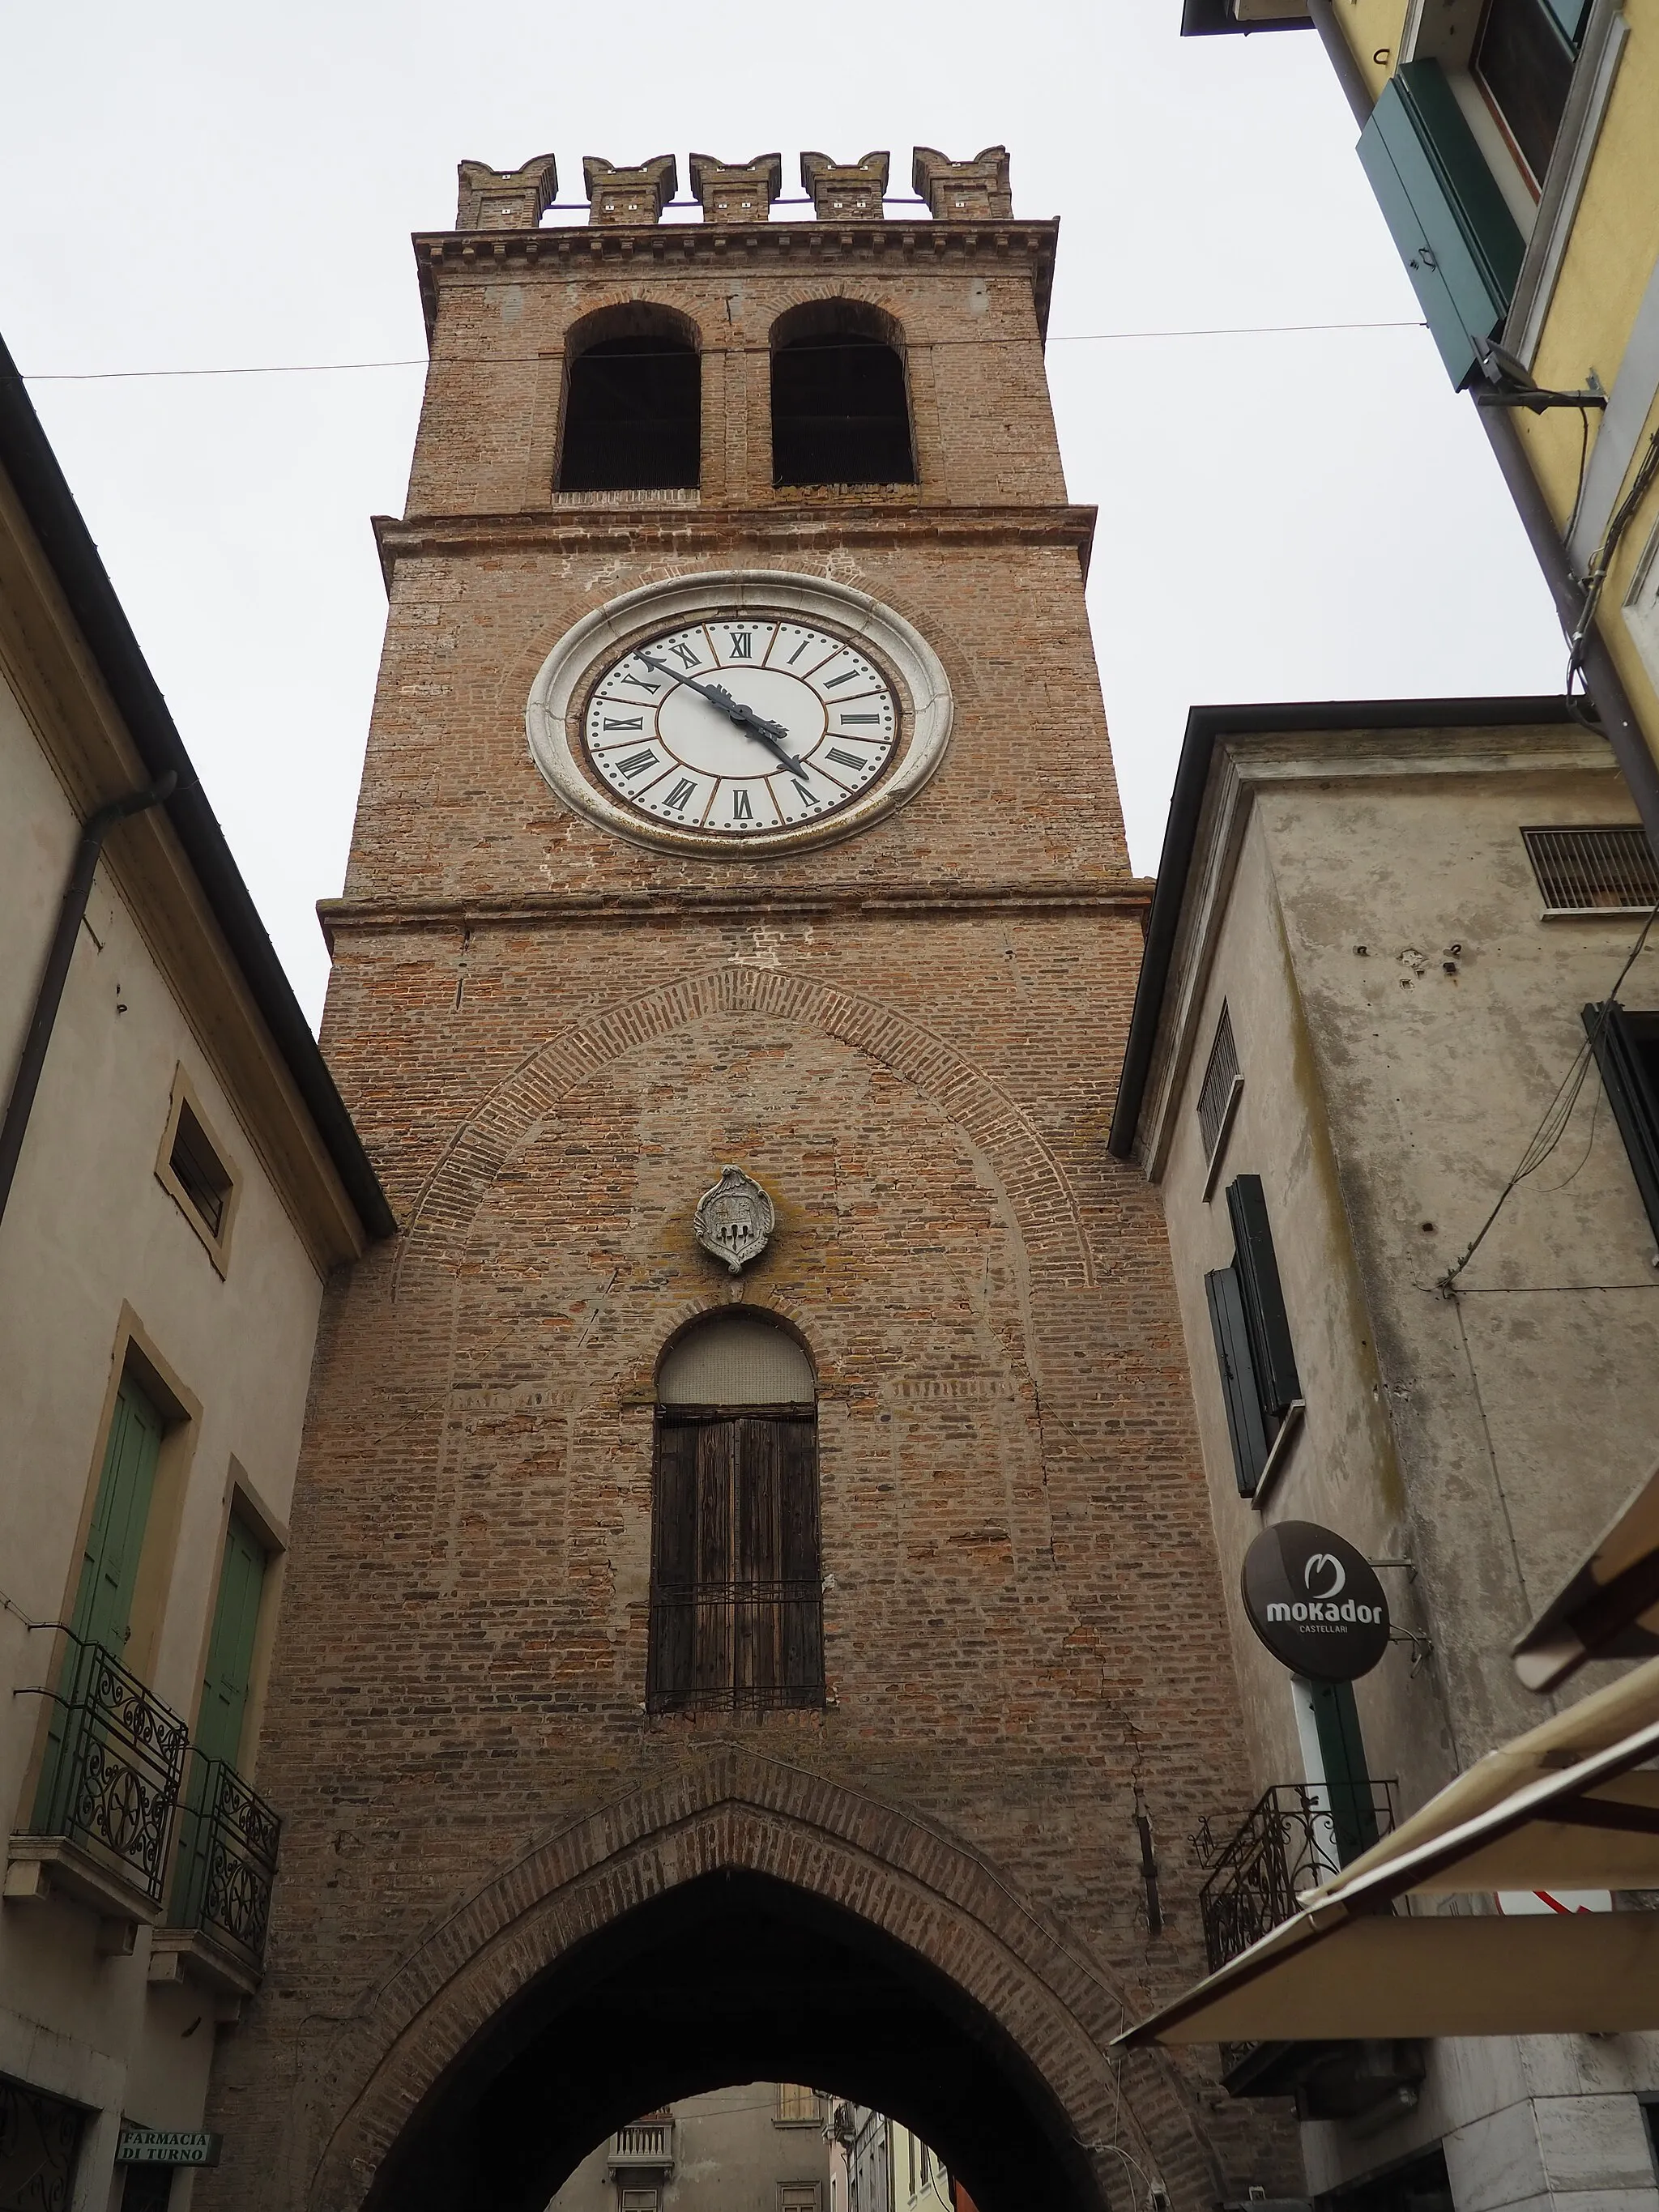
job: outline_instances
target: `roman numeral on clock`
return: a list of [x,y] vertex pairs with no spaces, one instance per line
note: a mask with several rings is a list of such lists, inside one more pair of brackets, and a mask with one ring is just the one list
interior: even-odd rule
[[847,682],[854,679],[861,672],[855,666],[836,678],[826,680],[825,689],[836,688]]
[[854,714],[842,712],[839,719],[843,726],[854,724],[878,725],[881,719],[878,714]]
[[617,772],[626,776],[635,776],[657,763],[657,757],[653,750],[647,748],[617,763]]
[[687,668],[696,666],[698,658],[696,649],[679,639],[671,641],[669,648],[681,661]]
[[629,719],[604,719],[603,730],[606,732],[618,731],[641,731],[644,719],[641,716]]
[[751,659],[752,633],[747,630],[728,632],[731,654],[733,660]]
[[683,809],[697,788],[695,782],[689,779],[683,779],[675,785],[664,803],[666,806],[678,810]]
[[746,790],[738,789],[732,793],[732,818],[735,820],[753,820],[753,814],[750,795]]
[[869,764],[864,757],[854,755],[844,749],[831,746],[828,751],[827,758],[848,768],[862,770]]

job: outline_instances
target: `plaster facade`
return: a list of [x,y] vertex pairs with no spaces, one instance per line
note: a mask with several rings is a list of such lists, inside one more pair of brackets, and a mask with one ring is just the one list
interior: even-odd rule
[[[1521,829],[1627,823],[1633,811],[1604,744],[1559,715],[1533,726],[1458,727],[1455,702],[1420,728],[1315,727],[1315,709],[1275,732],[1270,709],[1251,710],[1250,733],[1215,737],[1135,1140],[1138,1157],[1163,1192],[1256,1783],[1317,1780],[1292,1679],[1254,1638],[1238,1593],[1243,1554],[1262,1526],[1292,1518],[1333,1528],[1379,1564],[1401,1639],[1354,1688],[1370,1776],[1392,1781],[1402,1816],[1540,1713],[1509,1666],[1508,1648],[1650,1466],[1659,1422],[1659,1254],[1595,1069],[1559,1149],[1511,1194],[1448,1296],[1438,1286],[1478,1231],[1585,1039],[1580,1009],[1609,994],[1643,918],[1546,916]],[[1328,2191],[1440,2142],[1458,2210],[1528,2203],[1652,2206],[1655,2174],[1638,2094],[1659,2086],[1653,2038],[1495,2039],[1429,2046],[1427,2076],[1390,2123],[1304,2127],[1311,2184]],[[1224,1188],[1240,1173],[1261,1177],[1306,1413],[1255,1498],[1239,1496],[1203,1279],[1234,1253]],[[1243,1082],[1218,1158],[1207,1155],[1195,1103],[1224,1005]],[[1638,957],[1619,995],[1632,1009],[1659,992],[1659,951]]]
[[[851,2094],[871,2079],[1011,2203],[983,2119],[994,2091],[1045,2099],[1079,2204],[1119,2201],[1122,2142],[1193,2212],[1231,2181],[1278,2185],[1285,2145],[1196,2072],[1117,2067],[1104,2050],[1131,1990],[1173,1988],[1197,1961],[1191,1879],[1171,1869],[1170,1931],[1149,1936],[1132,1802],[1141,1773],[1172,1836],[1245,1797],[1235,1698],[1161,1224],[1152,1194],[1103,1154],[1106,1097],[1139,968],[1146,887],[1129,876],[1080,585],[1092,517],[1066,503],[1041,358],[1053,228],[991,215],[982,221],[594,228],[417,238],[434,353],[405,517],[380,524],[392,604],[345,897],[323,909],[336,957],[324,1040],[406,1225],[396,1252],[371,1255],[330,1298],[295,1511],[295,1545],[261,1767],[290,1814],[268,1983],[217,2080],[228,2152],[208,2201],[252,2208],[532,2200],[629,2111],[772,2069]],[[900,612],[945,665],[957,708],[948,755],[908,804],[846,842],[765,859],[650,851],[559,804],[526,751],[524,702],[560,637],[629,587],[737,566],[836,578]],[[798,1337],[817,1373],[827,1689],[821,1710],[647,1714],[654,1376],[676,1332],[734,1295]],[[773,1910],[873,1944],[1006,2055],[981,2096],[866,2002],[856,2037],[830,1995],[739,2005],[730,1957],[712,1968],[710,2027],[659,2058],[635,2034],[618,2111],[550,2109],[542,2136],[481,2082],[515,2018],[550,2019],[592,1959],[711,1883],[763,1875]],[[921,483],[777,491],[769,479],[769,334],[789,310],[839,299],[880,314],[902,349]],[[680,318],[701,349],[702,481],[696,494],[552,492],[571,333],[636,329],[651,309]],[[728,1160],[761,1179],[778,1212],[766,1254],[733,1285],[691,1236],[693,1205]],[[572,2000],[539,2049],[568,2103],[592,2039]],[[730,2055],[755,2018],[776,2021],[760,2067]],[[512,2131],[532,2166],[490,2180]]]
[[553,2197],[547,2212],[830,2212],[829,2188],[831,2154],[823,2102],[805,2093],[811,2109],[802,2118],[803,2100],[776,2082],[747,2082],[665,2106],[672,2165],[664,2167],[621,2164],[620,2160],[641,2154],[635,2130],[623,2130],[599,2145]]
[[[36,1791],[76,1598],[119,1382],[136,1373],[166,1423],[119,1660],[147,1692],[193,1728],[232,1505],[268,1547],[264,1607],[253,1661],[257,1705],[276,1607],[314,1338],[327,1267],[362,1249],[364,1233],[204,893],[164,815],[155,810],[115,829],[94,878],[0,1230],[0,1460],[8,1471],[0,1508],[0,1802],[11,1837],[0,1917],[0,2076],[80,2108],[82,2136],[72,2173],[40,2178],[77,2212],[101,2212],[120,2202],[124,2171],[112,2166],[122,2117],[155,2130],[199,2131],[214,2047],[237,2016],[237,1983],[204,1967],[193,1932],[161,1929],[169,1889],[150,1899],[118,1877],[80,1882],[88,1855],[40,1838]],[[153,781],[9,476],[0,471],[0,933],[12,952],[0,973],[0,1065],[10,1091],[82,821],[105,799]],[[216,1236],[172,1172],[167,1138],[186,1097],[217,1146],[232,1182]],[[257,1714],[242,1767],[252,1781]]]

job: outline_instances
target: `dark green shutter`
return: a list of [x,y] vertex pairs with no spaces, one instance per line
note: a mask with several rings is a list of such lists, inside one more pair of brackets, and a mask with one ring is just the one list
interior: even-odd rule
[[1616,1002],[1583,1006],[1583,1018],[1651,1228],[1659,1238],[1659,1014],[1630,1014]]
[[1497,336],[1507,314],[1524,250],[1522,237],[1437,61],[1427,60],[1401,64],[1384,88],[1359,140],[1359,155],[1453,383],[1462,388],[1480,367],[1480,342]]
[[1351,1684],[1313,1682],[1310,1685],[1339,1863],[1345,1866],[1378,1840],[1378,1830],[1354,1693]]
[[1268,1441],[1252,1364],[1249,1339],[1237,1276],[1232,1268],[1206,1273],[1205,1285],[1219,1365],[1238,1490],[1243,1497],[1254,1495],[1267,1456]]
[[1236,1245],[1235,1268],[1238,1276],[1250,1340],[1254,1370],[1263,1413],[1273,1426],[1301,1393],[1261,1182],[1256,1176],[1241,1176],[1228,1187],[1226,1196]]
[[253,1658],[266,1561],[264,1549],[241,1520],[233,1516],[228,1526],[195,1738],[196,1747],[204,1759],[222,1759],[235,1767],[240,1762],[243,1729],[251,1690]]

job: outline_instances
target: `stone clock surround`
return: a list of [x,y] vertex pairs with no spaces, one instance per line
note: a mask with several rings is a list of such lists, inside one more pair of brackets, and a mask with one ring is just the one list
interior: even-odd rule
[[730,847],[728,840],[644,818],[582,770],[577,720],[593,678],[630,645],[669,627],[710,613],[778,614],[815,622],[856,643],[885,665],[900,682],[902,725],[896,760],[872,786],[825,819],[768,832],[746,849],[777,853],[838,842],[892,811],[926,784],[945,757],[954,705],[945,667],[918,629],[872,596],[828,579],[779,570],[731,569],[698,572],[623,593],[579,620],[556,645],[539,671],[526,711],[530,751],[555,793],[578,812],[623,836],[665,849],[695,853]]

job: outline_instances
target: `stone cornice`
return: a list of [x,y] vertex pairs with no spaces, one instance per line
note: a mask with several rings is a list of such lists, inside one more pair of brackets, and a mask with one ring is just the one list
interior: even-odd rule
[[428,900],[392,897],[342,898],[319,902],[317,913],[331,951],[339,934],[551,926],[640,924],[659,928],[665,920],[753,922],[761,918],[830,915],[949,918],[987,914],[1061,915],[1082,911],[1139,915],[1150,906],[1153,886],[1150,879],[1127,877],[1097,883],[1024,881],[968,884],[943,882],[882,885],[853,883],[655,886],[586,893],[532,893]]
[[471,277],[497,267],[521,273],[544,267],[550,276],[567,278],[580,270],[617,271],[702,263],[715,266],[902,268],[992,260],[1023,263],[1030,269],[1039,332],[1045,335],[1059,224],[1057,218],[1041,222],[845,222],[830,220],[797,223],[560,226],[548,228],[418,234],[413,239],[428,338],[435,321],[435,286],[441,272]]
[[983,507],[895,504],[782,504],[744,507],[639,504],[538,508],[499,514],[425,514],[373,519],[386,587],[398,559],[515,550],[586,550],[607,544],[673,553],[721,550],[742,544],[809,553],[855,544],[898,544],[919,540],[933,544],[1060,545],[1076,549],[1085,574],[1098,510],[1092,507],[1020,505]]

